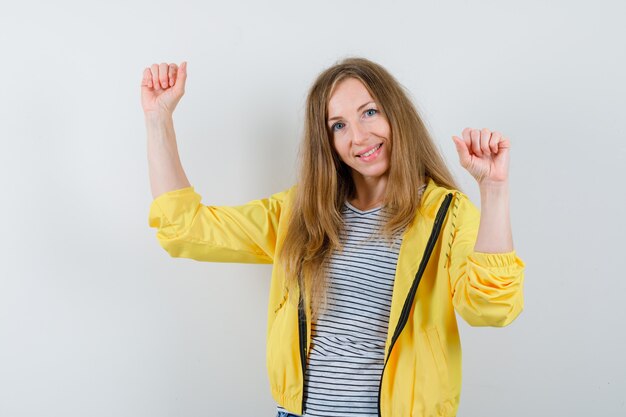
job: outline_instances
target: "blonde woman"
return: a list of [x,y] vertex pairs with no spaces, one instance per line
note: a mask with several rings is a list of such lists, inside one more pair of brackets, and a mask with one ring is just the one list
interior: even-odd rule
[[294,186],[264,199],[255,200],[239,206],[205,206],[187,179],[179,159],[171,114],[184,93],[187,63],[154,65],[145,69],[141,88],[148,138],[148,156],[153,199],[149,214],[149,225],[157,229],[158,242],[171,256],[206,261],[274,264],[269,297],[267,337],[267,371],[278,416],[455,416],[459,404],[461,384],[461,350],[455,311],[472,326],[507,326],[523,309],[523,283],[525,266],[514,250],[509,213],[509,186],[508,177],[510,141],[499,132],[466,128],[459,137],[453,136],[461,165],[477,180],[481,197],[481,212],[457,186],[420,117],[399,83],[380,65],[362,58],[348,58],[323,71],[314,82],[307,97],[299,176]]

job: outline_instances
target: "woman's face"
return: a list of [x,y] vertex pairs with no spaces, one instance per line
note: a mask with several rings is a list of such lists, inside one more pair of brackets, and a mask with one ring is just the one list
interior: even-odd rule
[[351,168],[353,177],[360,176],[369,183],[375,180],[387,177],[390,164],[391,136],[391,129],[386,117],[379,111],[379,107],[360,80],[353,78],[347,78],[340,82],[336,87],[330,98],[328,108],[328,124],[334,148],[343,162]]

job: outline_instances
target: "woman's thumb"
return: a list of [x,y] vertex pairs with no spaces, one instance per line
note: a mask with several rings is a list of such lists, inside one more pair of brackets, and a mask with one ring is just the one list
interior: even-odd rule
[[471,156],[470,155],[469,150],[465,142],[461,139],[455,136],[452,136],[453,141],[454,141],[461,165],[465,167],[467,163],[471,160]]
[[179,67],[177,75],[176,82],[174,86],[174,89],[178,91],[176,92],[184,93],[185,83],[186,85],[187,73],[187,62],[183,61]]

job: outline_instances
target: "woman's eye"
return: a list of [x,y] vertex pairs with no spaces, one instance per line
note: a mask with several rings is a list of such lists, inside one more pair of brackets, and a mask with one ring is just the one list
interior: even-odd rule
[[340,122],[333,124],[331,128],[332,131],[336,131],[341,129],[342,127],[343,129],[344,124]]
[[369,109],[364,112],[369,116],[372,116],[376,114],[378,111],[375,109]]

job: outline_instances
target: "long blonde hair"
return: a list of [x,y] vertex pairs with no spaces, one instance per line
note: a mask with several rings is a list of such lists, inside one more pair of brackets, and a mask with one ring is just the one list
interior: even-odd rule
[[[327,124],[329,100],[336,86],[345,78],[355,78],[362,82],[377,103],[381,112],[385,115],[391,128],[391,148],[389,174],[383,206],[391,215],[380,231],[386,238],[392,237],[409,226],[420,204],[418,190],[431,177],[435,183],[453,189],[459,189],[417,111],[401,85],[385,68],[364,58],[347,58],[328,68],[319,75],[310,89],[306,102],[304,133],[299,155],[300,159],[299,176],[288,225],[288,232],[278,259],[285,269],[287,290],[293,294],[297,288],[309,295],[312,318],[316,318],[326,304],[327,279],[324,266],[333,250],[341,250],[340,235],[343,225],[341,212],[344,202],[354,196],[355,188],[350,168],[343,163],[332,145],[332,135]],[[299,297],[290,297],[294,302]]]

